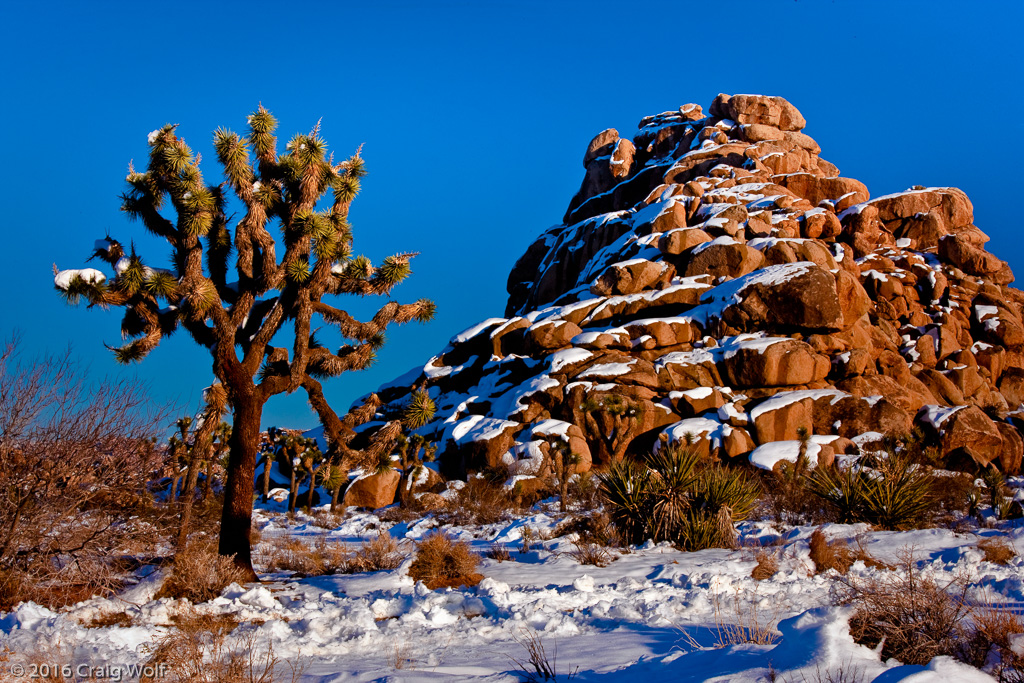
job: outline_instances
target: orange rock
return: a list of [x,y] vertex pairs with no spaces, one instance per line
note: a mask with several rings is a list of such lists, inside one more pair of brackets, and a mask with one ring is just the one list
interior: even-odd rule
[[377,509],[391,505],[394,501],[401,475],[397,470],[392,469],[382,473],[376,473],[365,476],[352,482],[345,491],[343,502],[344,506],[352,506],[370,509]]
[[735,278],[749,273],[760,267],[763,260],[761,252],[745,244],[736,243],[711,244],[692,257],[686,267],[686,277],[706,274],[716,277],[725,276]]

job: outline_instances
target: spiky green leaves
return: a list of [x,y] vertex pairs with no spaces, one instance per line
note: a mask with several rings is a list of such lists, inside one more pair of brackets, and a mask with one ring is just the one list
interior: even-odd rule
[[142,284],[142,290],[156,297],[172,301],[176,299],[178,294],[178,281],[173,275],[165,271],[151,271],[148,277],[145,278]]
[[106,347],[114,353],[115,361],[126,365],[131,363],[140,361],[148,354],[149,350],[148,346],[141,340],[139,340],[120,347]]
[[411,274],[411,270],[408,257],[404,256],[387,256],[377,270],[376,276],[386,289],[390,289],[402,281]]
[[419,299],[416,303],[419,309],[414,319],[418,322],[423,323],[432,321],[435,317],[437,308],[436,303],[428,299]]
[[402,420],[404,424],[413,429],[421,427],[432,421],[436,412],[436,406],[434,402],[430,397],[426,389],[420,389],[412,393],[412,394],[403,412]]
[[360,190],[360,182],[358,178],[347,175],[342,175],[337,178],[333,184],[334,197],[336,202],[342,204],[350,204],[355,198]]
[[367,172],[364,160],[357,153],[341,164],[345,170],[346,176],[357,180],[366,176]]
[[393,462],[391,454],[387,450],[379,453],[376,459],[371,464],[372,470],[374,474],[382,475],[387,473],[393,469]]
[[262,159],[272,158],[274,152],[275,138],[273,134],[277,124],[276,120],[270,112],[264,108],[261,104],[256,112],[247,117],[250,131],[249,137],[256,155]]
[[56,274],[54,281],[55,288],[62,296],[68,304],[77,305],[83,296],[91,302],[96,302],[100,300],[107,289],[105,278],[102,273],[93,269],[63,271]]
[[304,284],[309,278],[311,273],[308,259],[304,257],[297,257],[286,265],[286,275],[289,281],[298,284]]
[[247,142],[231,131],[223,128],[218,128],[214,135],[214,147],[218,158],[236,191],[245,186],[251,185],[254,177],[249,158],[249,148]]

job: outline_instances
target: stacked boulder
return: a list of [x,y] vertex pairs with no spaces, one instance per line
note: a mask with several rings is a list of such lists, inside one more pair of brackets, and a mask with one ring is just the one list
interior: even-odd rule
[[596,135],[584,154],[585,177],[563,220],[532,243],[510,273],[505,317],[488,319],[453,338],[441,354],[378,392],[383,404],[370,432],[400,413],[413,390],[426,389],[438,407],[435,420],[416,431],[438,443],[442,467],[450,477],[498,465],[524,475],[538,472],[558,440],[570,444],[580,470],[651,449],[662,434],[674,439],[687,435],[712,454],[769,468],[780,458],[795,458],[798,429],[808,429],[818,462],[887,434],[921,428],[939,445],[948,467],[975,471],[989,466],[1016,474],[1024,448],[1018,429],[1024,392],[1024,293],[1008,286],[1014,277],[1006,263],[984,250],[987,237],[973,222],[973,204],[958,188],[919,188],[872,199],[864,183],[841,175],[806,133],[800,112],[782,97],[719,94],[706,114],[698,104],[644,118],[631,141],[611,128]]

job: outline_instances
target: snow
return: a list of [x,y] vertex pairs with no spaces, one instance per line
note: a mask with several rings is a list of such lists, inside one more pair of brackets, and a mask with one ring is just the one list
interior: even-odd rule
[[75,277],[79,277],[84,281],[91,284],[98,284],[106,281],[106,276],[100,271],[89,267],[84,269],[75,269],[63,270],[56,274],[54,281],[55,286],[63,291],[67,291]]
[[156,129],[147,134],[147,138],[148,144],[153,145],[156,141],[156,140],[160,133],[160,129]]
[[[508,548],[514,561],[483,560],[479,570],[485,577],[476,587],[432,591],[408,577],[409,559],[396,570],[302,578],[285,573],[263,574],[264,584],[229,585],[216,600],[193,607],[185,601],[152,598],[167,573],[152,571],[122,595],[89,600],[59,611],[26,602],[0,617],[0,650],[9,649],[12,663],[21,653],[82,663],[133,666],[147,661],[151,646],[183,612],[233,616],[245,623],[228,637],[228,645],[242,645],[248,637],[258,653],[270,646],[282,661],[306,662],[299,683],[330,681],[489,681],[509,683],[523,679],[509,657],[523,658],[522,636],[536,635],[555,659],[561,680],[578,666],[580,683],[673,681],[751,683],[770,680],[809,681],[842,668],[860,681],[969,682],[993,680],[977,670],[941,656],[925,666],[905,666],[853,641],[849,630],[852,607],[836,606],[840,583],[829,574],[814,574],[807,545],[814,526],[779,529],[764,521],[739,524],[740,549],[681,552],[666,544],[648,543],[625,554],[613,550],[607,567],[581,565],[570,556],[573,536],[544,540],[561,519],[558,513],[537,507],[525,517],[481,527],[448,527],[445,531],[482,553],[494,544]],[[871,532],[865,525],[825,525],[829,538],[860,542],[879,561],[894,563],[904,548],[914,548],[918,567],[940,583],[970,571],[969,597],[1018,604],[1024,597],[1020,557],[1003,566],[982,562],[976,538],[941,528],[901,532]],[[294,520],[257,509],[255,519],[263,537],[258,549],[284,535],[311,544],[324,537],[329,544],[355,543],[375,536],[382,526],[403,545],[431,531],[430,518],[391,525],[368,513],[351,513],[331,530],[317,529],[301,511]],[[717,617],[730,624],[755,609],[762,624],[774,624],[775,642],[714,647]],[[761,582],[751,578],[755,545],[778,544],[780,571]],[[131,627],[85,627],[95,616],[123,612],[132,618]],[[867,578],[879,572],[856,562],[849,576]],[[520,548],[526,527],[533,529],[534,545],[527,553]],[[1019,545],[1024,528],[1010,528],[1001,533]],[[396,669],[396,645],[406,662]]]
[[506,318],[489,318],[468,328],[462,332],[452,337],[449,343],[453,345],[463,343],[476,336],[485,330],[505,322]]
[[814,401],[826,398],[831,399],[831,404],[835,404],[840,399],[850,395],[840,390],[830,389],[822,389],[818,390],[800,390],[781,392],[763,401],[750,411],[750,418],[755,421],[764,413],[779,409],[796,402],[807,399]]
[[[749,454],[750,463],[761,469],[770,470],[779,462],[783,460],[795,463],[799,456],[800,441],[796,440],[770,442],[757,447]],[[806,456],[809,465],[816,467],[821,443],[812,437],[807,446]]]
[[921,420],[929,424],[937,430],[941,430],[941,425],[955,413],[967,407],[966,405],[951,407],[935,405],[926,405],[921,408],[919,415]]
[[580,378],[594,377],[601,378],[619,376],[630,372],[635,361],[601,364],[592,366],[576,377]]

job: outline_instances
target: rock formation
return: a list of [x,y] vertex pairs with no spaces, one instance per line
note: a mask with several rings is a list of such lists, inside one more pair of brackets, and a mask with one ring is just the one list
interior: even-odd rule
[[411,391],[425,386],[438,407],[435,420],[416,431],[437,441],[443,470],[450,476],[506,464],[513,474],[537,472],[555,440],[567,441],[579,457],[578,470],[650,449],[662,433],[673,439],[689,434],[710,454],[769,467],[781,457],[795,457],[798,427],[807,427],[818,462],[877,438],[877,433],[923,429],[940,447],[948,466],[971,470],[994,466],[1010,474],[1019,471],[1024,444],[1018,430],[1024,396],[1024,293],[1008,286],[1014,278],[1006,263],[984,250],[988,237],[974,224],[972,203],[958,188],[919,188],[872,199],[867,188],[823,159],[798,110],[781,97],[718,95],[707,113],[694,104],[643,119],[631,141],[612,128],[596,135],[584,154],[585,177],[561,224],[546,231],[524,253],[509,275],[506,317],[487,319],[462,333],[422,367],[378,391],[383,403],[376,419],[362,428],[371,432],[400,414]]

